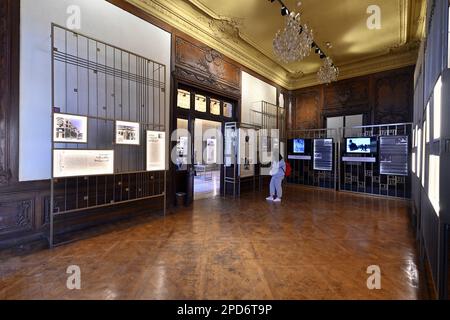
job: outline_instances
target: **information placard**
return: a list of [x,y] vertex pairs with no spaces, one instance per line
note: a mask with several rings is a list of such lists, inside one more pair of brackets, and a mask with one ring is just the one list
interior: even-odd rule
[[206,158],[207,156],[206,163],[209,164],[215,164],[217,163],[216,140],[215,138],[210,138],[212,139],[207,139]]
[[53,176],[56,178],[82,176],[99,175],[114,174],[114,150],[67,150],[58,149],[53,151],[53,159],[54,163],[53,168]]
[[314,170],[321,171],[333,171],[333,139],[314,139],[314,160],[313,162]]
[[165,132],[157,131],[147,131],[147,171],[164,171],[166,167],[165,165],[166,147]]
[[408,136],[385,136],[380,138],[380,174],[385,175],[389,175],[406,176],[409,174],[408,161]]
[[241,128],[239,130],[239,151],[240,177],[244,178],[245,177],[251,177],[255,175],[256,145],[256,135],[254,130],[250,130]]

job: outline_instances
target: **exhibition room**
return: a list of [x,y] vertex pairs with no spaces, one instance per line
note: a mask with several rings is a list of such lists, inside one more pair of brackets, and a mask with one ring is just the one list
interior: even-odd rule
[[[263,313],[277,312],[277,300],[448,300],[450,285],[450,129],[445,120],[450,118],[450,3],[446,0],[245,0],[4,0],[0,1],[0,300],[88,300],[265,301]],[[180,314],[192,314],[187,303]],[[238,314],[240,309],[228,309],[229,315]],[[242,309],[255,315],[259,310]]]

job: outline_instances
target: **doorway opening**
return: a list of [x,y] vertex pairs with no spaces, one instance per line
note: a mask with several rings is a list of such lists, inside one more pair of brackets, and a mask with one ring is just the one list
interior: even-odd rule
[[183,131],[176,134],[176,142],[171,146],[176,148],[176,157],[172,172],[174,193],[177,197],[174,202],[178,203],[179,195],[184,195],[184,203],[187,207],[192,204],[194,200],[209,198],[224,195],[223,155],[224,151],[223,140],[224,126],[225,122],[237,122],[238,101],[176,82],[176,101],[172,123],[174,129]]
[[212,198],[220,195],[221,178],[222,150],[222,141],[221,137],[222,129],[222,123],[220,122],[199,119],[195,119],[194,130],[194,152],[193,156],[194,160],[193,164],[195,173],[194,178],[194,200]]

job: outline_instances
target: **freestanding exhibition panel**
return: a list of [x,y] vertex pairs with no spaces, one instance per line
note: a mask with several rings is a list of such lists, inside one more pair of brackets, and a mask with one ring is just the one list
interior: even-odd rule
[[412,123],[395,124],[362,126],[341,129],[343,138],[340,153],[340,182],[339,186],[340,190],[361,193],[400,198],[411,198],[411,149]]
[[261,190],[260,172],[260,168],[258,160],[257,148],[260,128],[256,126],[242,123],[231,122],[225,124],[225,140],[224,163],[224,185],[225,195],[239,196],[243,190]]
[[[412,140],[421,139],[413,135],[411,123],[362,126],[347,128],[308,130],[290,131],[288,145],[288,157],[293,169],[292,176],[287,179],[289,183],[299,184],[342,191],[368,194],[407,199],[411,197],[411,171],[415,170],[416,164],[412,163],[411,150]],[[331,157],[335,163],[331,167]]]
[[166,134],[165,130],[166,116],[165,112],[166,100],[166,74],[164,65],[125,50],[56,25],[52,25],[52,157],[49,243],[51,247],[61,243],[55,241],[57,235],[55,221],[58,217],[97,208],[154,198],[163,198],[164,214],[166,209]]
[[[338,162],[337,151],[339,148],[339,131],[336,129],[314,129],[308,130],[296,130],[288,132],[287,155],[287,159],[292,167],[292,175],[287,179],[287,183],[300,184],[309,186],[336,190],[337,186],[337,180],[339,167]],[[299,150],[294,150],[295,147],[294,142],[299,142]]]

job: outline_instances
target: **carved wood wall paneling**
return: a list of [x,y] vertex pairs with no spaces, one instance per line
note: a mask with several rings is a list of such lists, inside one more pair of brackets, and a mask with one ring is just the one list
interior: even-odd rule
[[18,182],[19,134],[19,72],[20,14],[20,0],[2,0],[0,4],[0,247],[9,242],[13,244],[20,242],[19,239],[35,240],[41,237],[43,224],[41,220],[42,199],[41,195],[49,192],[49,181]]
[[0,187],[8,185],[10,183],[11,175],[11,171],[9,167],[9,136],[8,123],[11,98],[11,43],[11,7],[12,3],[11,0],[0,1],[0,83]]
[[35,228],[35,223],[34,219],[35,213],[35,203],[34,194],[0,194],[0,235],[3,237],[9,234],[17,234],[18,232],[31,231]]
[[412,95],[408,93],[413,91],[413,76],[410,74],[394,74],[394,75],[377,79],[375,83],[375,88],[376,92],[375,97],[375,121],[378,123],[394,123],[411,122],[413,109]]
[[368,105],[369,99],[369,78],[357,78],[355,79],[347,80],[326,86],[324,88],[325,100],[324,109],[340,109],[351,108],[354,106],[364,105]]
[[218,52],[193,40],[189,41],[177,35],[175,38],[175,76],[180,80],[186,80],[193,83],[197,83],[202,86],[210,88],[218,91],[227,93],[233,96],[240,96],[241,90],[241,69],[233,63],[229,61]]
[[414,72],[413,66],[401,69],[384,72],[357,78],[339,81],[335,83],[298,90],[293,92],[296,102],[292,112],[293,116],[291,121],[290,128],[295,129],[305,129],[322,128],[326,125],[325,121],[326,117],[360,114],[364,114],[364,125],[406,122],[410,122],[412,118],[413,76]]
[[293,129],[312,129],[320,127],[320,114],[322,109],[321,102],[321,87],[316,89],[308,90],[303,91],[301,94],[297,94],[295,100],[295,106],[293,112],[293,119],[294,125]]
[[217,82],[211,81],[211,78],[205,76],[197,72],[180,67],[176,66],[173,75],[182,82],[198,88],[203,89],[207,91],[213,91],[213,93],[217,93],[222,96],[229,97],[235,99],[240,99],[241,94],[241,90],[233,87],[221,82]]

